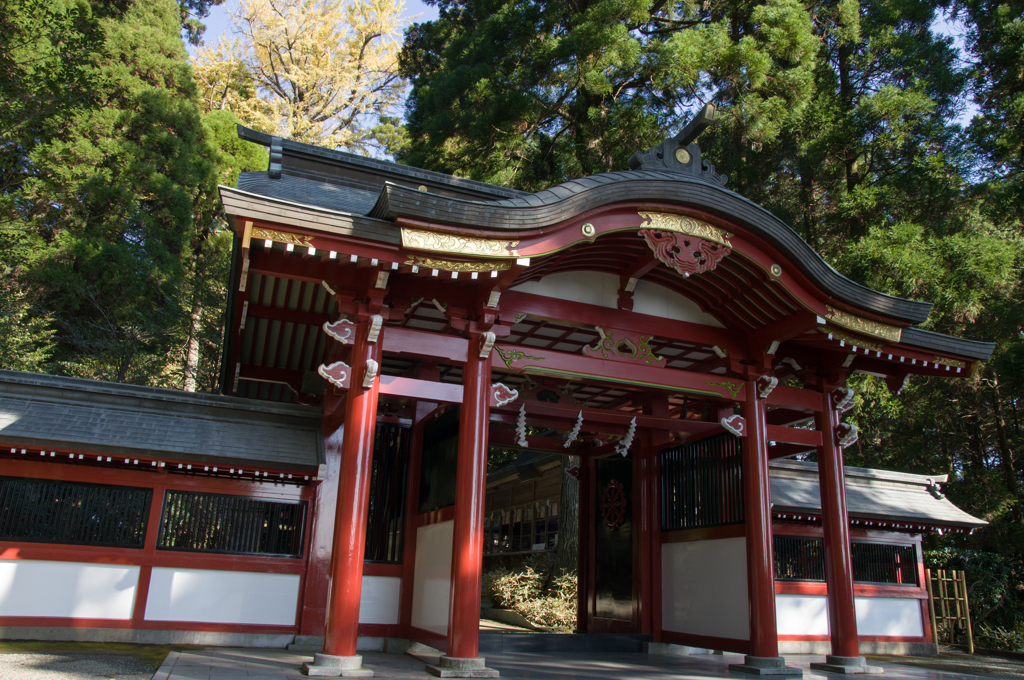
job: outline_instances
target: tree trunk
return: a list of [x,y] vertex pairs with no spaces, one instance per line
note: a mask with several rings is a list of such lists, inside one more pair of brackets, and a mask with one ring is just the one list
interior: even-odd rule
[[195,392],[197,387],[197,380],[199,357],[199,336],[201,331],[202,309],[199,293],[197,290],[194,295],[192,310],[190,317],[190,326],[185,358],[183,387],[184,391]]
[[577,569],[578,547],[578,530],[579,481],[569,475],[566,471],[571,467],[580,465],[580,458],[576,456],[562,456],[561,467],[562,474],[561,481],[561,500],[559,510],[559,520],[558,543],[552,571],[553,575],[559,574],[562,570],[571,571]]
[[1013,453],[1006,436],[1006,425],[997,376],[993,374],[992,385],[992,392],[998,443],[1000,452],[1001,467],[1007,489],[1016,501],[1013,507],[1012,514],[1015,521],[1021,522],[1022,515],[1020,485],[1014,468]]

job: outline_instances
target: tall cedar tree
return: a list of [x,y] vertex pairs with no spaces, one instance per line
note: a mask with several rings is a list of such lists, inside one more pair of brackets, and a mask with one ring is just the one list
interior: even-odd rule
[[571,178],[624,168],[629,155],[652,145],[681,120],[683,107],[708,99],[729,104],[725,111],[748,143],[767,143],[796,121],[811,101],[816,45],[809,11],[797,0],[770,0],[757,4],[729,0],[711,3],[668,3],[658,0],[584,0],[569,2],[505,0],[438,0],[439,19],[409,28],[401,60],[403,74],[413,82],[406,109],[410,142],[398,155],[405,163],[533,191]]
[[174,0],[138,1],[123,16],[99,19],[104,36],[103,49],[93,52],[89,72],[93,105],[50,119],[40,138],[44,140],[26,158],[32,169],[21,188],[23,228],[40,241],[27,278],[45,293],[44,305],[52,312],[58,328],[56,358],[68,373],[110,380],[167,384],[177,333],[189,314],[180,292],[197,242],[207,236],[214,222],[217,154],[207,142],[197,103],[197,92],[180,35],[180,16]]

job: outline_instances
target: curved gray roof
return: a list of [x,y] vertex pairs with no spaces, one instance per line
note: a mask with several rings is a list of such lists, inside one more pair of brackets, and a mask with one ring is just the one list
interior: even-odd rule
[[926,321],[932,304],[893,297],[871,289],[844,276],[831,267],[787,225],[759,205],[728,189],[677,173],[650,171],[627,171],[601,174],[571,181],[537,193],[521,197],[486,202],[444,197],[413,190],[393,184],[386,184],[369,216],[378,219],[393,219],[399,216],[412,217],[465,227],[522,232],[542,229],[595,209],[619,202],[676,202],[699,208],[739,223],[789,256],[805,275],[836,299],[859,308],[911,323]]
[[[279,204],[338,214],[353,222],[350,229],[375,240],[396,244],[399,232],[392,222],[399,216],[477,230],[492,230],[518,236],[539,231],[598,208],[620,202],[676,203],[691,206],[740,224],[789,257],[796,267],[834,301],[913,325],[926,321],[932,303],[908,300],[881,293],[849,279],[831,267],[796,232],[761,206],[738,194],[699,177],[669,170],[640,170],[608,173],[581,178],[532,194],[385,161],[276,138],[239,126],[241,138],[282,149],[283,162],[279,177],[273,180],[267,172],[242,173],[237,189]],[[901,343],[926,350],[987,361],[996,344],[953,337],[909,326],[903,329]],[[231,189],[221,187],[225,205],[237,203]],[[312,217],[312,227],[321,228],[321,218]],[[416,184],[426,182],[426,191]]]
[[0,370],[0,443],[33,447],[83,449],[97,452],[209,462],[216,464],[253,465],[315,471],[324,460],[320,410],[313,407],[271,403],[239,398],[12,371]]

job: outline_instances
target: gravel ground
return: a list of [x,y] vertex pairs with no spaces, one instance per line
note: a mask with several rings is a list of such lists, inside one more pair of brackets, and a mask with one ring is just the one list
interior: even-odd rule
[[170,648],[138,645],[112,645],[80,643],[0,642],[0,680],[150,680]]
[[109,654],[49,654],[30,653],[26,654],[0,654],[0,680],[91,680],[103,678],[114,680],[150,680],[155,670],[150,663],[134,657]]

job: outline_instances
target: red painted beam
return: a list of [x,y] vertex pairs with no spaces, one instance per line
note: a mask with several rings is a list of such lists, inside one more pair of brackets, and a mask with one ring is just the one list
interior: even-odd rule
[[515,449],[521,448],[531,450],[540,450],[559,455],[575,455],[575,450],[580,442],[572,443],[569,448],[564,448],[565,438],[527,435],[528,447],[522,447],[518,445],[515,431],[506,427],[493,427],[494,420],[489,430],[489,445]]
[[768,457],[772,460],[815,451],[816,447],[806,445],[787,443],[779,443],[774,446],[769,446],[768,451]]
[[[584,419],[583,430],[605,432],[604,425],[615,425],[621,433],[625,433],[631,419],[635,417],[638,428],[646,428],[693,434],[699,434],[711,429],[720,428],[720,424],[653,416],[624,412],[615,412],[576,406],[563,406],[542,402],[527,402],[527,422],[534,426],[536,417],[557,418],[562,419],[571,426],[576,420],[578,413],[582,410]],[[521,402],[517,401],[492,410],[496,413],[507,414],[513,417],[517,416]]]
[[395,376],[380,376],[380,394],[434,402],[455,403],[461,403],[463,399],[463,387],[459,384],[452,384]]
[[771,411],[767,412],[766,421],[768,425],[790,426],[796,423],[809,420],[813,418],[813,413],[809,413],[795,409],[779,408]]
[[731,330],[683,321],[660,318],[642,314],[510,290],[504,293],[501,300],[501,314],[503,318],[523,313],[547,319],[570,320],[579,324],[619,330],[627,329],[632,333],[651,335],[661,339],[675,339],[708,346],[717,346],[735,354],[743,354],[746,349],[742,336]]
[[425,358],[439,359],[456,363],[465,363],[468,355],[468,341],[461,337],[404,328],[398,328],[388,327],[383,339],[384,351],[388,353],[408,355]]
[[745,400],[746,385],[745,381],[718,375],[693,373],[686,371],[645,365],[639,362],[626,363],[529,347],[497,344],[492,353],[492,367],[498,370],[510,370],[520,373],[586,381],[607,382],[630,385],[644,389],[656,389],[697,394],[707,398],[731,401]]
[[812,447],[821,446],[822,440],[821,433],[816,430],[807,430],[785,427],[774,425],[766,425],[768,439],[773,441],[803,445]]
[[770,394],[766,402],[772,406],[789,406],[813,412],[819,412],[821,408],[820,398],[818,393],[803,389],[780,385],[779,384]]

